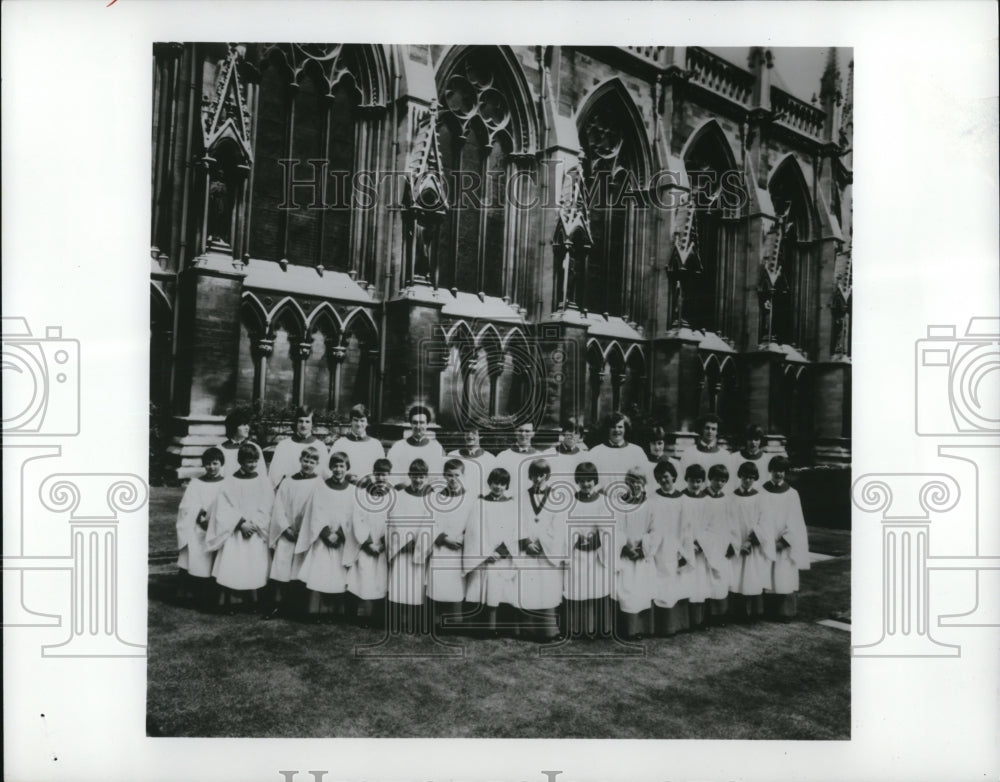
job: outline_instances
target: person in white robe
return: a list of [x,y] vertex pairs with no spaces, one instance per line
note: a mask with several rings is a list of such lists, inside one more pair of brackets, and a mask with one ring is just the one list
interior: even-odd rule
[[645,464],[648,460],[643,447],[627,441],[631,431],[631,423],[629,418],[621,412],[616,412],[609,415],[603,426],[604,436],[603,441],[588,452],[588,461],[596,465],[601,481],[601,489],[606,493],[625,490],[625,475],[628,469],[637,464]]
[[210,580],[214,555],[207,550],[206,535],[210,514],[223,484],[224,455],[220,448],[211,447],[202,454],[202,462],[206,474],[191,479],[186,488],[179,507],[176,524],[178,551],[179,585],[178,594],[183,599],[193,599],[196,605],[207,607],[211,584]]
[[657,635],[666,637],[690,629],[689,601],[695,558],[691,537],[682,534],[681,517],[681,493],[674,488],[677,475],[673,462],[664,460],[656,464],[655,475],[659,488],[649,497],[653,507],[654,529],[653,558],[655,571],[653,588],[654,628]]
[[346,544],[349,539],[353,539],[353,522],[356,500],[356,490],[347,478],[351,463],[346,453],[337,451],[330,456],[329,466],[331,477],[317,485],[304,511],[302,525],[296,546],[296,555],[303,558],[298,577],[304,584],[309,593],[307,611],[312,616],[327,615],[334,619],[354,619],[346,598],[348,579]]
[[448,453],[448,458],[456,458],[462,460],[464,467],[463,488],[475,497],[483,496],[489,492],[488,477],[491,471],[496,465],[496,457],[481,447],[480,440],[480,432],[476,429],[468,429],[463,432],[464,446]]
[[582,441],[582,430],[578,423],[572,418],[568,418],[561,421],[559,442],[545,457],[551,466],[551,474],[547,482],[550,487],[558,487],[566,491],[575,492],[575,472],[580,463],[588,460],[588,448]]
[[729,595],[732,588],[733,574],[739,563],[739,552],[742,542],[738,537],[731,497],[723,491],[729,479],[729,469],[723,464],[715,464],[708,471],[709,484],[703,498],[703,533],[707,540],[702,542],[702,547],[711,544],[715,546],[715,559],[720,563],[718,568],[713,567],[711,571],[710,592],[707,602],[707,606],[712,623],[725,626],[729,608]]
[[373,471],[374,465],[377,460],[385,457],[385,451],[380,441],[368,435],[367,431],[369,419],[368,411],[365,405],[359,404],[352,407],[350,411],[350,431],[333,442],[330,453],[341,452],[346,454],[349,460],[350,468],[348,479],[353,483],[369,481]]
[[265,462],[264,455],[258,444],[249,438],[251,418],[249,410],[238,409],[230,412],[225,421],[227,440],[219,445],[224,455],[223,470],[223,476],[228,477],[236,472],[240,468],[237,456],[239,448],[245,444],[253,445],[257,448],[260,468],[263,469]]
[[388,576],[388,623],[390,632],[422,633],[429,630],[430,621],[425,608],[426,563],[432,545],[433,519],[428,495],[433,491],[428,483],[428,465],[421,459],[415,459],[408,467],[410,485],[396,492],[395,501],[388,513],[386,525]]
[[521,609],[521,632],[543,643],[561,640],[557,613],[562,602],[567,556],[566,514],[571,496],[563,486],[555,489],[549,485],[551,473],[549,458],[538,458],[529,464],[527,475],[532,484],[521,493],[517,516],[519,526],[518,537],[520,564],[517,585],[517,601]]
[[742,621],[756,621],[764,614],[763,590],[771,586],[772,567],[776,556],[772,527],[765,520],[762,510],[762,494],[754,487],[760,477],[756,466],[753,462],[745,462],[739,467],[738,476],[741,484],[732,494],[738,537],[741,541],[740,556],[735,563],[733,590],[737,598],[733,606],[734,617]]
[[783,621],[790,619],[797,614],[797,595],[799,587],[799,571],[810,569],[808,536],[798,492],[788,484],[786,478],[790,463],[786,457],[776,456],[769,461],[768,468],[772,479],[763,484],[761,502],[765,522],[770,524],[774,538],[776,555],[772,570],[770,608],[772,615]]
[[654,570],[653,555],[655,533],[654,528],[653,505],[646,497],[646,469],[644,464],[637,464],[627,470],[625,476],[626,490],[613,498],[611,504],[616,520],[614,541],[615,563],[615,600],[619,637],[629,640],[640,640],[652,632],[652,605]]
[[273,487],[276,491],[282,480],[298,471],[301,452],[305,446],[310,445],[318,451],[320,468],[318,472],[321,478],[328,478],[328,450],[325,444],[313,434],[313,411],[307,407],[299,407],[296,411],[295,431],[292,436],[278,442],[273,454],[268,474]]
[[719,562],[716,542],[705,525],[705,496],[704,487],[706,472],[700,464],[691,464],[686,468],[684,476],[686,487],[680,494],[680,526],[682,540],[689,540],[694,557],[690,574],[686,579],[689,604],[689,624],[691,629],[700,629],[705,626],[706,602],[711,595],[713,579],[717,580],[722,578],[725,561]]
[[614,573],[613,531],[615,527],[615,518],[605,493],[598,489],[600,478],[597,467],[591,462],[583,462],[576,468],[575,479],[578,488],[567,519],[567,536],[570,554],[564,587],[564,626],[567,637],[610,638],[614,633],[611,597]]
[[465,579],[463,573],[463,550],[466,531],[474,511],[478,511],[479,500],[477,494],[466,491],[463,484],[464,474],[464,463],[459,459],[453,458],[446,461],[444,467],[445,486],[429,498],[434,521],[432,545],[427,551],[429,557],[428,568],[427,593],[435,634],[446,634],[458,630],[461,622],[465,595]]
[[747,428],[744,434],[743,446],[730,454],[730,469],[733,474],[738,474],[741,465],[748,462],[754,465],[757,470],[759,476],[752,487],[759,492],[764,481],[767,477],[767,463],[770,458],[763,449],[766,439],[763,429],[759,425],[751,424]]
[[731,463],[731,454],[726,448],[722,446],[718,439],[721,424],[721,420],[717,415],[709,414],[700,419],[698,427],[699,437],[694,444],[685,449],[681,454],[678,469],[679,475],[685,475],[688,467],[693,464],[698,464],[703,468],[706,474],[710,468],[716,464],[723,464],[728,468]]
[[258,472],[258,451],[251,445],[243,445],[238,453],[240,468],[236,473],[225,480],[210,516],[206,539],[206,550],[216,553],[212,573],[220,589],[220,606],[243,603],[257,603],[259,590],[267,585],[269,566],[268,530],[274,494],[270,481],[263,472]]
[[305,556],[305,550],[300,550],[297,543],[303,524],[304,511],[313,494],[322,481],[318,475],[319,451],[313,446],[306,445],[300,452],[300,470],[282,481],[277,489],[269,526],[269,544],[272,554],[269,576],[273,589],[272,598],[274,606],[266,616],[270,617],[282,613],[290,615],[297,613],[304,607],[302,583],[300,572]]
[[515,442],[513,446],[500,452],[497,456],[495,462],[496,466],[505,469],[510,476],[510,483],[509,492],[512,497],[519,497],[521,491],[529,486],[530,482],[527,476],[528,465],[535,459],[543,456],[545,452],[541,449],[534,447],[533,442],[535,435],[534,425],[530,422],[524,422],[516,427],[514,434]]
[[363,629],[371,626],[384,627],[385,603],[388,586],[388,566],[386,552],[386,525],[388,512],[396,498],[396,492],[389,483],[392,466],[387,458],[376,460],[373,466],[372,481],[363,487],[358,487],[351,534],[347,536],[343,563],[348,569],[347,590],[358,599],[358,623]]
[[658,482],[655,476],[656,465],[661,461],[669,461],[673,466],[676,472],[680,462],[667,452],[667,432],[663,427],[657,426],[650,430],[647,448],[647,486],[656,487]]
[[408,419],[411,429],[409,437],[392,444],[386,456],[395,468],[390,480],[396,489],[405,489],[409,484],[408,467],[417,459],[422,460],[427,466],[431,480],[440,478],[443,469],[444,452],[439,442],[428,435],[428,426],[430,422],[430,411],[422,405],[415,405],[409,410]]
[[499,467],[493,469],[488,477],[491,492],[479,500],[479,512],[471,518],[466,530],[462,567],[467,579],[466,599],[476,607],[468,624],[471,628],[483,630],[495,638],[503,630],[515,632],[517,628],[517,615],[513,609],[518,608],[517,577],[518,573],[514,559],[518,549],[517,538],[518,532],[516,504],[507,493],[510,483],[510,477],[506,469]]

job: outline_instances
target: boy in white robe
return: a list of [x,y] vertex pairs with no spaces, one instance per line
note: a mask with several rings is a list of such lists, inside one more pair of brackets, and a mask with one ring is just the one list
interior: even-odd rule
[[525,422],[518,425],[514,432],[515,442],[513,446],[500,452],[496,457],[495,466],[505,469],[510,477],[510,485],[509,490],[512,497],[519,497],[521,491],[527,488],[530,484],[527,474],[528,466],[533,460],[542,456],[544,451],[535,447],[532,443],[535,435],[534,425],[530,422]]
[[614,542],[615,556],[615,591],[616,613],[619,637],[629,640],[639,640],[652,632],[652,619],[654,523],[651,504],[645,495],[646,467],[638,464],[627,470],[625,477],[627,490],[612,506],[615,512],[616,524]]
[[376,461],[385,457],[385,451],[380,441],[367,434],[369,414],[365,405],[359,404],[350,409],[350,432],[336,440],[331,447],[331,452],[341,452],[347,455],[350,466],[348,478],[352,483],[367,482],[370,478]]
[[263,453],[258,444],[249,439],[251,417],[249,411],[242,409],[232,411],[227,417],[225,423],[227,439],[219,447],[225,455],[222,475],[227,478],[239,469],[238,450],[243,444],[249,444],[257,447],[259,458],[259,463],[262,469],[265,462]]
[[774,535],[776,555],[772,570],[770,613],[780,620],[786,621],[797,614],[797,594],[799,586],[799,571],[810,568],[807,533],[798,492],[787,483],[786,479],[789,463],[787,457],[777,456],[769,460],[768,468],[772,479],[764,484],[761,501],[765,523],[770,523]]
[[388,586],[388,568],[386,552],[386,524],[388,511],[395,499],[395,492],[389,482],[393,467],[387,458],[377,459],[373,466],[372,482],[358,491],[351,534],[347,538],[343,561],[348,570],[347,590],[358,599],[358,623],[363,629],[372,626],[384,627],[385,603]]
[[737,473],[741,465],[747,462],[753,463],[758,472],[758,478],[751,487],[760,492],[763,481],[767,476],[766,468],[769,456],[761,449],[766,442],[766,437],[761,426],[752,423],[745,430],[743,447],[730,454],[731,462],[730,468],[732,472]]
[[548,459],[536,459],[529,464],[527,476],[532,485],[520,494],[518,512],[518,548],[521,555],[517,585],[518,593],[517,600],[522,612],[521,630],[543,643],[559,641],[558,610],[563,598],[564,573],[567,559],[566,542],[565,510],[557,507],[560,493],[565,494],[565,490],[553,489],[548,483],[551,473]]
[[466,599],[477,606],[471,626],[485,629],[492,637],[497,637],[501,629],[516,630],[518,618],[512,609],[518,608],[517,573],[513,555],[518,551],[516,505],[507,493],[510,483],[510,476],[506,469],[498,467],[493,469],[488,477],[491,492],[479,501],[479,514],[472,517],[467,528],[463,553],[463,571],[467,577]]
[[643,447],[626,440],[631,433],[631,423],[629,418],[621,412],[615,412],[609,416],[605,423],[605,440],[588,452],[588,461],[596,465],[601,479],[601,486],[604,493],[625,489],[625,475],[628,469],[637,464],[643,464],[648,460]]
[[671,461],[659,461],[653,471],[659,487],[650,498],[653,505],[654,529],[653,558],[655,570],[653,591],[654,627],[657,635],[668,637],[690,628],[689,602],[695,558],[691,536],[682,535],[680,492],[675,490],[676,468]]
[[703,488],[707,471],[699,464],[691,464],[686,469],[684,475],[686,486],[680,497],[680,527],[682,540],[690,541],[690,549],[694,556],[690,573],[687,579],[687,588],[689,603],[689,625],[691,629],[702,629],[705,623],[706,611],[705,601],[710,597],[714,569],[717,574],[716,578],[721,578],[724,562],[718,562],[715,542],[704,524],[705,506]]
[[295,552],[304,559],[298,576],[309,591],[307,611],[312,616],[327,615],[334,619],[353,619],[350,605],[346,599],[348,572],[345,562],[345,543],[352,534],[352,523],[355,506],[355,488],[347,478],[351,463],[344,452],[333,452],[329,462],[330,478],[317,485],[305,509]]
[[575,478],[575,471],[577,466],[584,461],[588,461],[588,451],[586,445],[582,443],[582,432],[580,427],[573,418],[567,418],[561,422],[559,443],[553,448],[551,453],[545,457],[551,466],[551,474],[548,480],[548,487],[553,488],[560,487],[572,492],[576,491]]
[[679,474],[686,475],[687,468],[693,464],[699,464],[707,472],[713,464],[724,464],[729,465],[731,457],[729,451],[721,445],[718,439],[721,423],[721,419],[716,415],[710,414],[703,417],[698,423],[698,431],[700,436],[697,441],[680,455]]
[[237,452],[241,469],[225,480],[210,516],[206,539],[206,550],[216,552],[212,573],[220,589],[220,607],[241,603],[256,603],[258,599],[257,591],[266,586],[269,567],[268,529],[274,496],[270,482],[262,472],[258,472],[258,450],[247,443]]
[[718,564],[711,569],[710,592],[707,602],[708,611],[713,624],[725,626],[729,608],[728,598],[732,585],[734,566],[738,565],[741,541],[738,537],[731,498],[723,490],[729,479],[729,470],[725,464],[713,464],[708,471],[709,486],[703,497],[704,509],[702,526],[704,538],[701,544],[703,549],[709,545],[715,546],[714,559]]
[[422,405],[415,405],[408,412],[408,418],[411,428],[410,436],[393,444],[387,453],[387,457],[394,466],[395,472],[391,479],[393,486],[398,489],[406,489],[409,478],[406,471],[413,461],[419,459],[425,463],[432,478],[440,476],[443,468],[444,452],[439,442],[428,437],[428,426],[430,422],[430,411]]
[[421,459],[415,459],[409,466],[409,486],[396,492],[395,501],[387,516],[386,530],[388,573],[388,623],[390,632],[423,633],[429,629],[429,618],[425,610],[426,564],[432,542],[433,521],[428,496],[432,491],[428,481],[428,465]]
[[281,612],[289,615],[297,613],[303,606],[303,593],[300,573],[306,549],[299,549],[297,543],[303,524],[303,514],[312,495],[321,482],[317,470],[319,462],[319,452],[314,446],[305,446],[300,453],[300,470],[283,480],[277,489],[269,526],[269,546],[272,552],[271,566],[269,574],[273,589],[272,598],[275,605],[264,618],[271,618]]
[[464,446],[448,453],[448,458],[460,459],[464,466],[463,486],[466,491],[476,497],[489,493],[488,475],[496,465],[496,457],[482,448],[480,442],[480,432],[476,429],[470,429],[463,432]]
[[428,567],[427,596],[435,634],[441,634],[455,631],[461,622],[465,592],[465,581],[462,570],[462,553],[466,530],[473,511],[478,505],[478,497],[466,491],[463,485],[464,465],[460,459],[448,459],[444,466],[445,487],[433,496],[431,503],[434,520],[432,544],[427,553],[429,557]]
[[268,474],[273,487],[276,491],[282,480],[298,471],[300,456],[303,448],[310,445],[318,451],[320,468],[319,473],[321,478],[327,478],[328,451],[325,444],[313,434],[313,411],[307,407],[298,407],[296,411],[295,433],[290,437],[280,441],[274,449]]
[[734,562],[733,601],[732,611],[735,618],[741,621],[756,621],[764,614],[763,590],[770,587],[772,567],[775,556],[774,540],[770,524],[765,522],[761,505],[761,493],[754,487],[760,477],[754,462],[745,462],[738,467],[739,486],[732,494],[738,537],[741,541],[739,556]]
[[565,630],[567,637],[613,637],[613,615],[610,598],[614,573],[614,553],[611,549],[615,520],[604,492],[598,490],[599,474],[596,466],[591,462],[583,462],[576,468],[575,479],[578,488],[567,522],[570,553],[564,591]]
[[192,479],[188,484],[179,507],[176,525],[178,546],[179,596],[184,599],[193,599],[196,605],[206,607],[211,585],[210,579],[214,557],[206,548],[206,534],[210,514],[224,481],[224,453],[219,448],[211,447],[202,454],[202,462],[206,474]]

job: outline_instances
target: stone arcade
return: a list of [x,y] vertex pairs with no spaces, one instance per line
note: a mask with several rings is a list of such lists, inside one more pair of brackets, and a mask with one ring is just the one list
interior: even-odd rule
[[448,446],[463,427],[479,426],[489,447],[518,422],[532,420],[543,443],[553,441],[561,419],[573,415],[589,426],[616,408],[648,414],[684,441],[700,413],[718,412],[732,434],[751,421],[765,427],[772,450],[786,448],[802,462],[846,462],[850,457],[852,63],[842,68],[833,49],[812,103],[794,96],[780,83],[780,52],[752,47],[744,69],[700,47],[425,46],[165,43],[154,46],[150,400],[172,415],[174,465],[181,478],[191,474],[205,445],[223,440],[223,416],[237,404],[304,405],[342,416],[356,402],[369,404],[378,435],[398,438],[409,404],[425,403]]

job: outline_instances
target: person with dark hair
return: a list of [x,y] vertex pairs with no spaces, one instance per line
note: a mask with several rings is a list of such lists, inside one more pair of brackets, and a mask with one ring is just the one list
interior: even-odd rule
[[341,452],[347,455],[351,466],[348,478],[352,482],[363,481],[371,475],[375,460],[385,457],[385,451],[379,440],[368,435],[369,411],[364,404],[356,404],[350,410],[350,431],[336,440],[331,447],[332,452]]
[[655,568],[653,591],[653,622],[655,633],[660,636],[670,637],[689,628],[689,602],[694,562],[693,540],[682,535],[680,493],[674,487],[677,476],[676,466],[670,461],[659,461],[653,470],[659,487],[652,495],[654,526],[654,538],[652,553]]
[[706,613],[705,601],[711,596],[713,570],[720,574],[726,563],[718,559],[714,537],[706,527],[704,519],[706,507],[703,488],[706,476],[705,468],[698,463],[687,466],[684,475],[686,487],[681,493],[680,526],[682,540],[689,540],[694,557],[692,570],[688,580],[689,620],[691,629],[699,629],[704,626]]
[[462,617],[463,604],[465,597],[465,580],[462,573],[463,551],[466,531],[478,503],[477,494],[467,492],[463,484],[464,464],[461,459],[451,458],[444,463],[445,486],[435,496],[431,504],[434,521],[431,546],[428,551],[429,556],[427,586],[427,596],[434,622],[435,631],[439,634],[456,631]]
[[762,427],[756,424],[751,424],[746,427],[743,437],[742,447],[731,454],[731,469],[737,472],[742,464],[746,462],[754,463],[758,472],[758,477],[753,487],[759,491],[763,479],[766,475],[766,456],[763,447],[766,442],[766,437]]
[[588,459],[588,450],[582,439],[582,429],[574,418],[565,418],[560,425],[560,439],[548,457],[552,472],[551,479],[554,484],[564,483],[569,487],[575,487],[574,478],[576,467],[583,461]]
[[528,486],[527,470],[529,463],[545,453],[532,445],[535,434],[534,423],[527,421],[517,425],[514,432],[515,442],[513,446],[499,453],[496,458],[496,465],[505,469],[510,476],[510,491],[512,496],[516,497],[520,496],[520,492]]
[[268,474],[275,491],[283,480],[298,471],[302,449],[308,445],[314,447],[318,453],[319,465],[318,471],[321,478],[328,478],[328,451],[325,444],[313,434],[314,414],[312,408],[301,406],[295,410],[295,423],[293,436],[279,441],[273,454]]
[[614,572],[614,553],[608,550],[612,543],[612,530],[615,524],[614,517],[603,492],[598,489],[600,477],[597,466],[592,462],[583,462],[576,468],[575,479],[578,489],[568,517],[570,553],[565,587],[564,622],[565,634],[570,637],[610,637],[613,633],[613,617],[610,600],[611,584]]
[[422,405],[414,405],[409,409],[407,419],[411,427],[409,436],[393,444],[388,452],[387,457],[397,471],[392,477],[392,482],[397,489],[405,489],[409,478],[403,471],[417,459],[422,460],[427,467],[431,477],[440,477],[444,460],[444,452],[439,442],[428,435],[428,426],[431,420],[430,410]]
[[178,510],[176,526],[178,549],[179,586],[178,593],[183,598],[193,598],[198,605],[206,607],[211,584],[210,579],[214,556],[206,547],[206,534],[210,514],[223,484],[225,455],[220,448],[210,447],[202,455],[202,464],[205,469],[204,475],[191,479],[186,488]]
[[729,452],[720,444],[718,439],[722,422],[718,415],[708,414],[698,420],[696,427],[699,435],[698,439],[681,454],[679,472],[684,475],[688,466],[695,464],[701,465],[706,472],[714,464],[729,463],[730,459]]
[[810,569],[807,528],[805,524],[798,492],[788,484],[786,478],[790,461],[784,456],[775,456],[767,464],[772,479],[763,484],[762,507],[765,523],[769,522],[773,531],[776,555],[772,571],[770,606],[772,615],[782,620],[788,620],[797,614],[797,594],[799,587],[799,571]]
[[263,468],[264,462],[264,457],[259,445],[249,438],[251,415],[247,409],[237,409],[230,412],[225,419],[225,425],[227,440],[219,445],[225,455],[222,475],[227,478],[239,469],[237,454],[240,447],[245,444],[256,445],[259,453],[259,463]]
[[347,540],[353,536],[352,522],[355,508],[355,490],[346,477],[352,467],[347,453],[335,451],[329,459],[330,477],[316,486],[303,515],[304,519],[298,537],[296,554],[304,558],[298,576],[308,591],[307,613],[313,616],[328,615],[335,619],[350,618],[346,593],[348,577],[346,558]]
[[465,490],[476,496],[484,495],[490,491],[487,479],[490,472],[496,465],[496,458],[480,446],[480,431],[474,427],[463,432],[464,447],[451,451],[447,457],[461,460],[464,466],[464,474],[463,485]]
[[269,618],[281,611],[292,614],[302,609],[303,593],[300,573],[306,554],[306,548],[299,548],[297,544],[303,524],[303,513],[322,479],[318,476],[319,452],[314,446],[305,446],[300,452],[300,470],[281,482],[276,493],[269,526],[269,544],[272,554],[269,576],[272,583],[272,598],[276,607],[265,617]]
[[270,482],[262,472],[258,472],[259,449],[250,444],[243,444],[237,454],[241,469],[225,480],[210,516],[206,539],[206,550],[216,553],[212,573],[220,589],[220,606],[258,603],[258,590],[267,585],[269,563],[268,530],[274,493]]
[[513,558],[518,552],[516,506],[509,495],[510,475],[506,469],[498,467],[492,470],[488,477],[490,492],[481,498],[478,515],[474,513],[467,527],[462,567],[467,579],[466,600],[479,608],[475,611],[473,624],[478,625],[495,637],[503,626],[514,631],[518,617],[519,597],[517,591],[517,570]]
[[739,564],[739,549],[742,542],[737,535],[732,500],[723,490],[729,479],[729,470],[725,464],[719,463],[711,466],[708,472],[708,487],[704,495],[702,548],[714,547],[714,555],[708,555],[709,562],[713,562],[710,572],[710,591],[707,602],[709,616],[714,624],[725,625],[729,607],[728,599],[732,587],[734,570]]
[[348,591],[358,599],[358,621],[361,626],[379,625],[383,622],[388,580],[388,569],[386,553],[386,524],[388,511],[393,502],[395,491],[389,482],[393,464],[383,457],[374,463],[371,481],[350,494],[356,495],[356,503],[353,517],[352,534],[348,535],[343,563],[348,569]]
[[519,574],[519,594],[522,613],[521,630],[542,642],[556,641],[559,637],[558,610],[563,598],[564,567],[566,560],[566,540],[565,513],[553,507],[552,490],[548,483],[552,471],[547,459],[539,458],[529,464],[527,475],[531,485],[520,494],[518,506],[518,548],[523,558]]
[[616,506],[615,552],[616,587],[615,591],[616,615],[620,636],[628,640],[639,640],[652,633],[652,621],[654,522],[652,507],[646,496],[646,465],[637,464],[627,470],[625,477],[627,489]]
[[647,482],[649,486],[657,486],[658,482],[655,475],[656,464],[662,461],[668,461],[674,464],[675,470],[680,462],[667,453],[666,445],[669,435],[662,426],[655,426],[648,432],[647,445]]
[[606,492],[614,485],[624,489],[625,474],[630,467],[637,464],[646,464],[648,460],[643,448],[627,440],[631,432],[631,420],[622,412],[613,412],[607,418],[603,425],[604,439],[600,444],[591,449],[588,455],[589,460],[596,465],[602,480],[602,489]]
[[732,493],[735,518],[738,538],[741,542],[738,561],[734,573],[732,609],[734,617],[741,621],[755,621],[763,615],[764,609],[763,589],[771,587],[771,575],[775,554],[773,531],[764,518],[762,511],[762,494],[754,487],[759,478],[758,468],[755,463],[749,461],[741,464],[738,469],[739,487]]
[[388,623],[391,632],[421,633],[429,629],[425,609],[426,562],[431,546],[431,534],[433,524],[428,497],[432,490],[428,482],[429,469],[426,462],[417,457],[408,465],[409,485],[395,493],[395,501],[389,509],[386,526],[388,576]]

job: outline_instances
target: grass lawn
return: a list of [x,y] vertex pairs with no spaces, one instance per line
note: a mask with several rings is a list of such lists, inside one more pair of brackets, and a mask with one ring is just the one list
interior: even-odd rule
[[375,737],[850,739],[850,633],[816,624],[819,619],[850,616],[850,532],[810,528],[811,550],[834,557],[802,573],[799,617],[793,623],[727,627],[642,642],[634,655],[612,641],[576,642],[552,650],[525,641],[456,639],[465,649],[456,656],[439,656],[442,649],[429,638],[393,637],[385,641],[379,631],[338,625],[302,623],[283,619],[264,621],[252,615],[218,616],[199,612],[175,602],[173,520],[182,489],[154,489],[151,497],[147,719],[150,736]]

